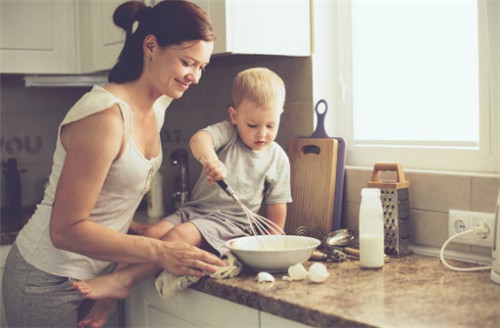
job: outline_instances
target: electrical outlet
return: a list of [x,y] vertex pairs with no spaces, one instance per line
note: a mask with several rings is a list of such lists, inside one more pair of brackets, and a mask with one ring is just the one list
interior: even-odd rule
[[455,210],[449,210],[449,221],[448,223],[449,237],[453,236],[461,232],[473,229],[475,227],[484,224],[487,228],[488,232],[485,235],[481,236],[474,232],[469,233],[453,239],[451,242],[469,245],[473,245],[483,247],[492,247],[493,243],[494,213],[475,212]]

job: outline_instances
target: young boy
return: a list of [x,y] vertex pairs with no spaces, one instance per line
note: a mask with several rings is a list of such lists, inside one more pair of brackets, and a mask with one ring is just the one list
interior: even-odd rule
[[[285,151],[274,141],[277,135],[285,98],[285,89],[283,81],[277,74],[266,68],[254,68],[241,71],[234,80],[232,91],[233,106],[228,109],[230,120],[212,125],[195,133],[189,144],[192,155],[197,159],[204,158],[203,171],[192,191],[192,200],[188,202],[176,212],[156,224],[144,226],[134,224],[132,229],[145,236],[159,238],[165,241],[183,240],[191,244],[217,253],[222,256],[228,251],[224,246],[224,242],[233,238],[250,234],[251,230],[246,215],[239,205],[214,182],[224,179],[227,184],[233,188],[240,199],[252,212],[257,213],[262,203],[266,203],[266,217],[282,228],[285,224],[287,203],[291,202],[290,179],[290,164]],[[95,299],[110,298],[125,298],[134,283],[160,272],[159,267],[153,264],[119,266],[111,274],[86,281],[76,281],[72,284],[87,298]]]

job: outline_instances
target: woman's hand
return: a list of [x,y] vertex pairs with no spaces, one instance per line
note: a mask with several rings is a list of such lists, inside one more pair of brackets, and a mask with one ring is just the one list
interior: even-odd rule
[[163,269],[177,275],[192,275],[201,277],[209,273],[215,272],[222,266],[226,266],[225,262],[216,256],[208,252],[202,250],[185,242],[178,241],[172,242],[168,242],[164,241],[162,247],[159,264]]

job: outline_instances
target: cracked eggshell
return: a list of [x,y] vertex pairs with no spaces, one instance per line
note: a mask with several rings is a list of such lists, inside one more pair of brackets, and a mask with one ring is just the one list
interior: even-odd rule
[[302,280],[306,278],[307,278],[308,274],[307,270],[305,268],[301,263],[296,263],[298,264],[293,265],[288,268],[288,273],[290,277],[294,280]]
[[317,283],[319,283],[323,282],[328,278],[329,274],[327,270],[326,266],[320,263],[313,263],[309,269],[308,276],[310,281]]
[[275,282],[275,278],[270,273],[266,272],[259,272],[257,275],[257,277],[258,283]]

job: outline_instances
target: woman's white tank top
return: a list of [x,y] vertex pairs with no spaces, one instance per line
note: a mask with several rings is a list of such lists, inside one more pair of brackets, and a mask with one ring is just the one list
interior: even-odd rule
[[[162,160],[161,146],[159,155],[148,160],[138,150],[131,136],[132,122],[132,113],[128,105],[103,88],[96,85],[92,90],[84,95],[69,111],[59,127],[56,148],[53,158],[53,164],[48,186],[45,191],[43,200],[37,207],[34,214],[23,228],[16,239],[16,243],[24,259],[29,263],[39,269],[55,275],[70,277],[76,279],[90,279],[96,276],[111,263],[110,262],[97,260],[79,254],[58,249],[53,246],[49,233],[49,224],[55,191],[65,159],[66,153],[61,143],[60,134],[62,126],[74,122],[118,104],[124,121],[124,131],[126,143],[125,149],[121,157],[112,164],[95,206],[91,212],[89,219],[97,223],[114,230],[126,233],[141,200],[148,189],[153,175],[160,167]],[[172,99],[162,95],[153,105],[158,125],[159,132],[164,122],[165,111]]]

